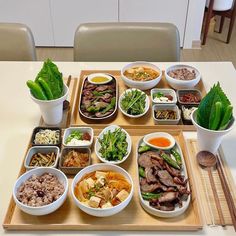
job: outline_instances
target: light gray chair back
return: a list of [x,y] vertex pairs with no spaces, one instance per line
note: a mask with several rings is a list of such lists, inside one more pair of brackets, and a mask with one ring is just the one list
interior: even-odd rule
[[167,23],[86,23],[80,25],[75,32],[74,43],[74,61],[110,61],[114,62],[123,61],[161,61],[165,62],[172,61],[180,61],[180,42],[178,29],[175,25]]
[[17,23],[0,23],[0,61],[35,61],[36,59],[36,53],[34,39],[31,31],[26,25]]

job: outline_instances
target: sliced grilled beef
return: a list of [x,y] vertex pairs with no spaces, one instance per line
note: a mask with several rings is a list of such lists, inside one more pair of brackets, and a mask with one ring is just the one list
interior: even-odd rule
[[151,162],[152,162],[154,166],[161,170],[163,169],[163,167],[157,159],[151,158]]
[[111,110],[109,111],[104,113],[100,112],[96,112],[95,115],[96,117],[101,118],[99,117],[104,117],[109,115],[115,110]]
[[157,205],[158,206],[154,208],[164,211],[171,211],[175,210],[175,204],[173,204],[169,202],[165,202],[164,204],[160,204],[159,206]]
[[171,202],[177,199],[178,197],[178,192],[167,192],[163,193],[159,199],[158,199],[160,203],[165,202]]
[[178,184],[179,185],[185,186],[187,182],[187,179],[183,181],[179,178],[178,177],[174,177],[173,179],[174,183]]
[[168,172],[174,177],[180,177],[181,175],[181,174],[180,170],[178,170],[172,167],[167,163],[165,161],[165,167]]
[[112,101],[111,100],[113,96],[112,94],[108,93],[107,93],[103,95],[100,99],[103,101],[108,103]]
[[181,186],[179,185],[175,183],[174,184],[173,178],[168,172],[167,170],[161,170],[157,172],[159,173],[158,174],[160,182],[169,187],[170,186],[179,188],[177,187]]
[[152,167],[153,165],[152,160],[151,162],[151,158],[150,156],[145,153],[147,152],[143,153],[139,156],[138,161],[138,162],[140,166],[145,168]]
[[158,180],[154,174],[153,173],[153,168],[151,167],[147,167],[146,169],[145,167],[145,172],[146,178],[148,183],[154,183],[158,181]]
[[98,92],[101,92],[106,90],[110,87],[107,85],[101,85],[97,86],[95,90]]

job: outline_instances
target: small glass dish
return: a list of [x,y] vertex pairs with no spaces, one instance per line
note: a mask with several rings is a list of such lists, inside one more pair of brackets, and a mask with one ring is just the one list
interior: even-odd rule
[[[199,105],[201,100],[202,100],[202,95],[200,91],[196,89],[180,89],[182,90],[177,90],[177,95],[178,103],[181,105]],[[189,101],[183,101],[183,97],[185,96],[186,98],[184,99],[188,100],[189,98]],[[195,96],[196,98],[196,99],[194,98]]]
[[[176,92],[172,89],[168,89],[162,88],[164,89],[155,88],[151,90],[151,98],[152,104],[175,104],[177,103],[177,99]],[[169,98],[166,102],[165,100],[161,101],[156,101],[156,99],[154,97],[155,94],[159,94],[157,93],[162,94],[165,96],[171,96],[172,98],[172,100],[169,100]]]

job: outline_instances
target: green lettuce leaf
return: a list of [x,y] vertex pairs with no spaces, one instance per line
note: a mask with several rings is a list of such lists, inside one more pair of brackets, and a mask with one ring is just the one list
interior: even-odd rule
[[36,82],[39,77],[43,78],[45,80],[50,88],[53,95],[53,99],[56,99],[62,96],[63,94],[63,84],[62,73],[60,73],[57,66],[49,59],[47,59],[44,63],[42,68],[38,74],[36,78]]
[[[230,120],[232,118],[232,110],[228,109],[228,108],[231,104],[229,100],[225,94],[220,86],[220,85],[219,81],[217,84],[213,86],[207,94],[202,100],[199,105],[197,113],[197,121],[199,125],[203,127],[208,129],[210,128],[212,123],[216,121],[218,117],[218,120],[222,121],[224,116],[226,112],[231,112],[231,114],[228,116]],[[216,114],[216,108],[215,104],[220,101],[222,107],[221,112]],[[215,128],[219,130],[220,127]]]

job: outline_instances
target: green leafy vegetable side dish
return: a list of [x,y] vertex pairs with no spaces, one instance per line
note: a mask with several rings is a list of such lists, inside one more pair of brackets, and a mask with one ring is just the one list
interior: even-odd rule
[[101,146],[99,152],[103,158],[109,161],[121,161],[127,153],[128,144],[126,140],[126,134],[120,129],[122,128],[116,128],[113,132],[109,130],[105,133],[104,133],[102,138],[98,140]]
[[134,90],[132,90],[125,92],[124,96],[121,101],[121,108],[127,113],[131,115],[136,115],[143,114],[145,110],[146,99],[146,95],[143,92],[136,89]]
[[64,95],[63,94],[63,84],[62,73],[60,73],[57,66],[49,59],[47,59],[44,63],[42,68],[38,74],[35,80],[36,81],[28,80],[26,85],[30,88],[31,92],[35,98],[42,100],[50,100],[59,98]]
[[204,97],[199,105],[197,112],[197,123],[201,126],[207,129],[214,130],[222,130],[226,129],[232,118],[233,111],[233,107],[225,94],[222,89],[219,82],[217,84],[212,87],[205,97]]
[[153,99],[157,98],[164,97],[164,94],[162,92],[158,92],[158,93],[153,94]]
[[69,134],[65,142],[67,144],[73,139],[82,140],[83,133],[78,130],[75,130],[71,132],[70,135]]

